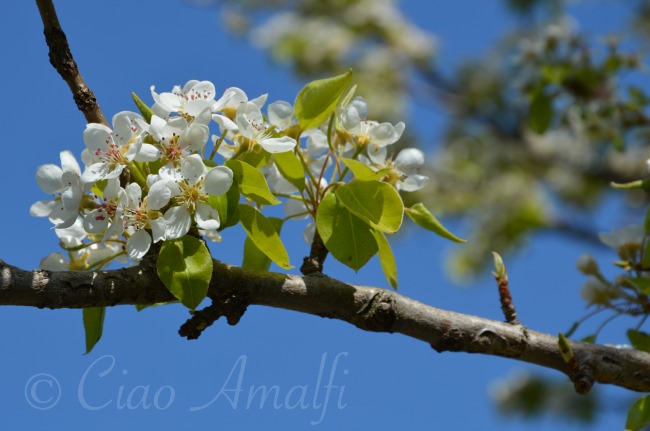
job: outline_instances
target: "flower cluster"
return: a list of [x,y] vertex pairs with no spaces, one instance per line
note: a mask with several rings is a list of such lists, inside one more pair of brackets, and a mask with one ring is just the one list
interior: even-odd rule
[[[286,218],[316,217],[317,208],[329,184],[339,183],[349,177],[349,170],[340,160],[352,159],[363,164],[382,181],[401,191],[414,191],[423,187],[429,179],[417,172],[424,161],[424,154],[418,149],[405,149],[395,155],[388,149],[402,136],[405,123],[391,124],[367,120],[368,106],[364,100],[357,97],[338,107],[333,116],[317,127],[302,131],[291,103],[281,101],[271,102],[262,114],[267,95],[251,99],[240,88],[227,88],[219,99],[212,82],[193,80],[168,92],[158,93],[151,87],[154,105],[150,108],[135,97],[140,113],[124,111],[113,116],[112,127],[101,124],[88,124],[82,136],[86,147],[81,155],[83,171],[70,151],[61,152],[61,167],[48,163],[37,168],[36,180],[41,189],[54,198],[35,203],[30,210],[32,216],[48,217],[68,254],[54,253],[43,260],[41,266],[50,270],[102,268],[114,261],[137,261],[143,258],[153,243],[181,238],[192,231],[214,240],[225,223],[219,198],[238,186],[231,162],[236,161],[259,171],[273,197],[286,198]],[[301,169],[302,180],[288,174],[280,156],[287,153]],[[260,208],[263,204],[251,197],[242,185],[240,192]],[[313,222],[305,237],[310,242],[314,229]],[[215,125],[219,135],[211,135],[210,126]]]

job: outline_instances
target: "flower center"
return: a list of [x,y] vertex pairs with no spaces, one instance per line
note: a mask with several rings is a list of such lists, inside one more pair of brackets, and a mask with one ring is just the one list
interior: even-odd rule
[[200,203],[207,203],[209,199],[209,195],[203,192],[202,187],[204,179],[200,179],[196,184],[192,185],[186,182],[182,182],[178,183],[181,189],[181,194],[176,199],[179,204],[187,204],[189,213],[194,213],[196,210],[196,206]]

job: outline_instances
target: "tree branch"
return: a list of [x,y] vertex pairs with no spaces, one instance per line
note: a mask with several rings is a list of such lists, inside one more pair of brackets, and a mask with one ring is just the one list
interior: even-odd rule
[[43,22],[45,39],[49,49],[49,56],[50,62],[68,85],[73,95],[74,101],[78,108],[84,115],[88,123],[99,123],[109,126],[98,104],[93,92],[87,87],[83,78],[80,73],[71,53],[66,36],[61,27],[53,4],[51,0],[36,0],[37,5]]
[[[214,303],[224,299],[222,306],[226,310],[228,301],[237,305],[241,314],[247,305],[260,305],[286,309],[346,321],[365,331],[399,333],[428,343],[437,351],[478,353],[510,358],[557,370],[571,376],[571,371],[559,353],[557,337],[527,329],[520,326],[434,308],[390,291],[374,287],[350,285],[321,274],[304,277],[246,270],[216,261],[208,294]],[[157,277],[152,260],[135,267],[116,270],[88,272],[53,272],[41,270],[26,271],[7,264],[0,260],[0,305],[16,305],[55,309],[128,304],[148,305],[175,300]],[[632,349],[624,349],[579,342],[569,341],[579,366],[588,369],[596,382],[612,384],[640,392],[650,392],[650,354]]]

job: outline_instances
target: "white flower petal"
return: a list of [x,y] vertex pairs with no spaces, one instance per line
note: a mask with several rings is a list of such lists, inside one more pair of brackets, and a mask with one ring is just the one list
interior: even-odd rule
[[195,117],[202,113],[206,109],[210,110],[213,105],[213,100],[193,100],[185,103],[183,107],[183,112],[191,116]]
[[369,135],[372,143],[380,147],[391,145],[399,139],[400,135],[396,132],[395,128],[392,124],[388,123],[383,123],[379,124],[372,125],[369,131]]
[[163,240],[165,240],[166,222],[163,217],[158,217],[160,218],[148,221],[151,227],[153,238],[153,242],[157,242]]
[[164,217],[166,224],[166,229],[165,233],[166,239],[174,239],[183,237],[189,230],[191,224],[191,220],[187,205],[183,204],[183,205],[171,208],[165,213]]
[[359,113],[355,107],[348,105],[343,109],[341,116],[341,123],[342,127],[351,133],[355,134],[359,134],[360,132],[361,119]]
[[307,210],[303,201],[294,199],[288,199],[284,206],[284,212],[287,217],[291,217],[300,214],[304,214],[300,217],[295,217],[295,219],[303,219],[308,217]]
[[86,148],[87,149],[82,150],[81,157],[81,159],[84,164],[84,166],[89,166],[99,161],[100,159],[94,155]]
[[347,106],[355,109],[358,115],[361,120],[366,120],[368,115],[368,106],[366,101],[360,96],[356,96]]
[[179,141],[179,145],[183,148],[187,148],[192,151],[197,152],[201,150],[205,145],[210,135],[209,129],[206,125],[200,124],[193,124],[183,132]]
[[65,209],[62,205],[58,205],[53,208],[51,213],[49,214],[49,218],[50,222],[54,224],[55,228],[62,229],[68,228],[74,224],[76,220],[77,216],[77,210],[69,210]]
[[105,179],[118,179],[120,176],[125,167],[124,165],[117,165],[114,170],[109,170],[109,171],[104,178]]
[[103,192],[104,198],[106,200],[114,200],[118,195],[120,191],[120,185],[119,180],[115,179],[108,180]]
[[406,148],[399,152],[399,153],[395,159],[395,168],[400,172],[405,175],[412,175],[417,173],[419,168],[424,164],[425,160],[424,154],[421,150],[414,148]]
[[262,95],[250,100],[250,103],[252,103],[256,105],[260,110],[266,102],[268,97],[268,94],[264,94]]
[[138,230],[131,236],[127,242],[127,253],[130,258],[134,260],[138,260],[142,258],[146,254],[149,249],[151,245],[151,236],[144,230]]
[[289,151],[293,149],[297,144],[295,139],[287,136],[285,136],[278,138],[269,138],[261,140],[259,143],[267,152],[272,153],[280,153]]
[[314,222],[310,222],[306,227],[303,233],[303,238],[307,244],[312,244],[315,235],[316,227],[316,226]]
[[281,130],[285,129],[296,123],[296,119],[294,115],[294,110],[292,105],[285,101],[277,101],[272,103],[268,106],[267,111],[268,118],[270,123],[276,126]]
[[194,154],[183,159],[181,163],[181,170],[182,176],[192,184],[194,184],[205,174],[207,170],[200,155]]
[[132,123],[130,118],[123,113],[119,113],[114,116],[113,121],[113,139],[116,144],[120,146],[126,145],[131,139],[133,135],[133,131],[131,127]]
[[125,190],[129,201],[128,207],[139,207],[141,202],[142,196],[142,190],[140,186],[136,183],[131,183],[126,186]]
[[33,204],[30,208],[30,215],[36,217],[45,217],[49,216],[52,211],[55,207],[59,205],[58,201],[50,200],[48,201],[44,200],[43,201],[39,201]]
[[244,91],[236,87],[232,87],[225,90],[222,96],[214,105],[214,111],[221,111],[227,107],[238,107],[239,104],[247,101],[248,98]]
[[138,152],[134,158],[135,161],[140,162],[152,162],[157,160],[160,158],[161,154],[160,150],[154,146],[150,144],[143,143],[140,148]]
[[65,257],[62,253],[52,253],[41,260],[39,265],[40,269],[51,271],[66,271],[69,269],[68,264]]
[[172,193],[168,185],[167,181],[163,180],[155,183],[151,186],[147,198],[147,209],[152,210],[158,210],[162,208],[168,204],[171,198]]
[[311,158],[317,157],[325,153],[328,149],[328,143],[326,134],[320,130],[315,130],[310,134],[306,144],[307,148],[306,155]]
[[217,196],[225,194],[230,188],[233,182],[233,173],[230,168],[223,166],[218,166],[209,171],[206,175],[204,185],[204,189],[208,194]]
[[199,125],[199,124],[207,126],[209,125],[212,118],[212,112],[211,107],[207,107],[209,108],[206,108],[202,111],[196,116],[195,117],[192,123],[193,124]]
[[380,166],[386,166],[387,151],[387,147],[379,147],[371,143],[367,148],[367,152],[368,158],[370,162]]
[[256,130],[251,124],[247,117],[238,113],[235,118],[235,122],[239,131],[241,135],[248,139],[253,139],[255,134]]
[[403,181],[397,183],[398,190],[409,192],[415,191],[419,190],[427,185],[429,181],[429,177],[423,175],[419,175],[415,174],[417,175],[412,175],[408,177]]
[[231,120],[227,117],[219,114],[212,115],[212,119],[219,125],[220,131],[223,135],[224,131],[232,130],[236,131],[238,128],[237,124]]
[[83,222],[83,226],[86,232],[93,234],[94,233],[100,233],[104,231],[108,226],[110,221],[109,217],[103,209],[95,209],[89,213],[85,216]]
[[76,159],[71,151],[67,150],[60,153],[61,167],[64,172],[73,172],[80,176],[81,170],[79,165]]
[[62,179],[63,172],[61,168],[53,164],[46,164],[38,167],[36,173],[36,181],[41,190],[49,194],[54,194],[59,192],[63,188]]
[[86,232],[83,227],[83,223],[82,219],[76,218],[74,223],[70,226],[66,228],[60,229],[55,229],[56,234],[67,247],[79,245],[86,236]]
[[199,227],[206,230],[217,230],[220,226],[220,221],[218,211],[209,205],[203,204],[198,204],[195,216],[195,220],[198,226]]
[[79,210],[79,206],[80,206],[83,195],[82,189],[80,187],[76,187],[72,186],[74,187],[69,187],[64,190],[61,196],[63,206],[66,210],[75,212]]
[[110,173],[110,167],[107,163],[101,162],[88,166],[81,176],[81,181],[84,183],[93,183],[98,181],[104,178]]
[[100,152],[104,152],[109,149],[109,144],[113,142],[111,129],[103,124],[93,123],[87,124],[83,134],[84,143],[89,151],[94,154],[98,151]]

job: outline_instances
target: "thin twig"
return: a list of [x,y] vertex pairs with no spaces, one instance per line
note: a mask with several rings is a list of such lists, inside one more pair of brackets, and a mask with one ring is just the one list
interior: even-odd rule
[[109,126],[98,104],[94,94],[86,84],[78,69],[77,65],[73,58],[66,36],[61,27],[53,4],[51,0],[36,0],[40,15],[43,23],[45,39],[49,49],[49,56],[50,62],[70,88],[75,102],[78,108],[84,115],[88,123],[99,123]]

